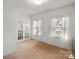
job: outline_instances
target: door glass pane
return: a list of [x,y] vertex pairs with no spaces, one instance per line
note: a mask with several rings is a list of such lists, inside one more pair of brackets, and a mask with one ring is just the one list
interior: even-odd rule
[[31,21],[26,19],[24,23],[24,28],[25,38],[28,38],[29,37],[31,33],[29,32],[31,32],[31,28],[29,27],[31,27],[30,22]]
[[23,38],[23,22],[19,20],[17,25],[18,27],[18,40],[24,39]]

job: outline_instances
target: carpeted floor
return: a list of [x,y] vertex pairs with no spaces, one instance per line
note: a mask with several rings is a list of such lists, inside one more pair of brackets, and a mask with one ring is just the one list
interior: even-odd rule
[[18,47],[16,51],[9,55],[3,58],[6,59],[69,59],[64,57],[64,53],[61,53],[66,50],[67,52],[68,50],[61,48],[49,45],[35,40],[25,40],[27,41],[22,41],[18,43],[17,42]]

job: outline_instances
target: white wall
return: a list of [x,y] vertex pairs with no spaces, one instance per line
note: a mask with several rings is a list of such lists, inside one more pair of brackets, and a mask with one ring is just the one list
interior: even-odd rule
[[4,10],[3,15],[3,32],[4,36],[3,39],[4,37],[3,42],[3,56],[5,56],[15,51],[16,47],[16,11],[15,10],[9,2],[10,1],[4,1],[4,5],[3,8],[4,8],[3,12]]
[[[42,34],[43,35],[39,36],[39,41],[42,41],[47,43],[53,45],[60,47],[70,49],[68,48],[72,48],[72,39],[74,35],[71,35],[72,34],[74,34],[74,16],[73,18],[74,10],[74,4],[73,4],[59,8],[49,11],[46,11],[45,13],[45,11],[42,13],[35,14],[32,18],[33,20],[36,19],[41,19],[43,23],[42,24]],[[70,17],[69,28],[68,33],[69,31],[70,35],[69,37],[71,38],[66,40],[65,39],[61,39],[57,37],[50,37],[49,34],[50,30],[50,26],[51,18],[56,17],[61,17],[62,16],[69,16]],[[33,37],[34,37],[34,36],[33,35]]]

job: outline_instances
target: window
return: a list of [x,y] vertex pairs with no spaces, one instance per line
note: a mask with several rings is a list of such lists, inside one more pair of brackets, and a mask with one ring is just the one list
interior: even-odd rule
[[59,18],[53,18],[51,21],[51,29],[50,36],[54,36],[59,37],[63,35],[65,35],[65,34],[67,30],[66,28],[67,28],[66,24],[67,25],[66,21],[67,23],[68,19],[67,17],[61,17]]
[[33,35],[41,35],[42,34],[41,31],[41,25],[42,21],[40,20],[34,20],[33,23]]

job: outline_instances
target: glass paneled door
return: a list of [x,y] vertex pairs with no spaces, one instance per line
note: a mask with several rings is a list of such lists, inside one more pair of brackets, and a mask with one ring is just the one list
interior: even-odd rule
[[17,24],[17,28],[18,36],[17,35],[18,38],[16,39],[20,40],[24,40],[30,37],[31,31],[31,25],[30,20],[24,17],[19,17],[18,20]]

